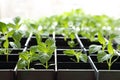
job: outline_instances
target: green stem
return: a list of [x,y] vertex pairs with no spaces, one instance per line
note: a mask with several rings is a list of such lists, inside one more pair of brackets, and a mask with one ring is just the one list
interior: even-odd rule
[[77,60],[77,64],[78,63],[80,62],[79,57],[80,56],[75,55]]
[[73,61],[73,62],[77,62],[75,59],[71,58],[69,59]]
[[[5,48],[4,46],[6,55],[6,60],[8,63],[9,56],[8,58],[9,54],[8,56],[9,52],[9,48],[8,50],[9,46],[9,42]],[[8,35],[5,35],[4,33],[5,38],[6,36],[6,41],[8,41]]]
[[118,61],[116,60],[120,57],[118,55],[117,58],[113,60],[111,64],[112,64],[116,61]]
[[8,57],[8,53],[6,56],[6,59],[7,63],[9,58]]
[[108,70],[111,70],[112,63],[111,60],[112,62],[112,57],[111,57],[108,62]]
[[8,47],[6,50],[6,59],[7,63],[9,58],[8,57]]
[[30,69],[30,62],[28,60],[27,69]]
[[111,70],[111,64],[108,64],[108,70]]
[[104,50],[106,46],[106,45],[103,44],[102,51],[104,51]]
[[46,61],[46,67],[44,68],[48,69],[49,65],[48,67],[48,61]]

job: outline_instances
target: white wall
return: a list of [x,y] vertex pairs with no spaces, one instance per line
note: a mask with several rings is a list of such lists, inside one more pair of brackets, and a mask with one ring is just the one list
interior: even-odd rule
[[0,18],[4,19],[5,18],[12,18],[16,16],[20,16],[30,18],[28,17],[33,18],[38,18],[42,16],[46,16],[46,15],[48,16],[53,14],[57,14],[65,11],[68,11],[75,8],[82,8],[86,13],[97,14],[106,14],[110,16],[119,17],[120,17],[120,1],[118,0],[0,0]]

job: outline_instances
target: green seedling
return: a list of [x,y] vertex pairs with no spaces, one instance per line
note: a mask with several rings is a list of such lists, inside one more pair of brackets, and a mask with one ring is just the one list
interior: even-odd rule
[[[89,50],[90,55],[92,53],[97,53],[97,56],[98,62],[105,62],[106,61],[108,66],[108,70],[110,70],[112,65],[119,57],[116,53],[116,52],[113,47],[112,44],[111,40],[107,41],[102,35],[100,32],[98,35],[98,41],[103,45],[90,45]],[[106,53],[105,48],[107,48],[107,52]],[[114,57],[115,57],[115,58],[114,59]]]
[[48,62],[51,58],[54,52],[55,48],[56,48],[54,44],[54,40],[50,38],[48,39],[44,42],[40,42],[38,45],[34,46],[33,45],[30,49],[30,51],[27,51],[20,53],[19,59],[20,57],[20,59],[18,63],[18,68],[26,68],[27,65],[27,69],[30,69],[30,64],[32,61],[36,61],[36,60],[40,61],[40,64],[46,68],[47,69],[48,69],[50,65],[49,64]]
[[82,53],[81,51],[77,51],[70,49],[71,50],[67,50],[63,51],[64,54],[68,56],[75,56],[76,60],[75,59],[71,59],[77,63],[81,62],[79,61],[87,62],[87,55]]

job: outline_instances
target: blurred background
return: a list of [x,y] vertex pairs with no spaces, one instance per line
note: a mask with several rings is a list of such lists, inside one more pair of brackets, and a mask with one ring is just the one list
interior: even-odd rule
[[120,18],[120,1],[118,0],[0,0],[0,19],[13,18],[17,16],[20,16],[26,18],[40,18],[42,16],[48,16],[56,14],[59,14],[66,11],[71,11],[69,10],[79,8],[83,9],[84,12],[90,14],[96,14],[98,15],[105,14],[109,16],[115,17],[116,18]]

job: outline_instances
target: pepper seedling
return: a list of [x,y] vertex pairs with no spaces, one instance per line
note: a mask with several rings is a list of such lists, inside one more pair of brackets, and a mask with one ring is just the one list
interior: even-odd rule
[[2,53],[0,54],[4,54],[7,55],[6,58],[7,63],[8,61],[8,56],[10,52],[8,51],[10,51],[9,48],[9,41],[8,37],[12,35],[13,31],[8,29],[8,27],[6,23],[0,22],[0,31],[2,34],[1,38],[0,39],[1,39],[1,43],[3,43],[3,45],[1,45],[1,49],[2,48],[0,52]]
[[18,68],[26,68],[27,65],[27,69],[30,69],[30,64],[32,61],[36,61],[36,60],[40,61],[40,64],[47,69],[49,68],[50,64],[48,62],[51,58],[54,52],[55,48],[56,48],[54,44],[54,40],[50,38],[48,38],[45,42],[41,42],[37,45],[35,46],[31,46],[30,51],[26,51],[21,53],[20,54],[19,58],[21,58],[18,62],[17,66],[18,64]]
[[62,36],[63,34],[65,42],[67,39],[67,38],[71,38],[70,39],[67,43],[71,48],[75,47],[78,43],[75,43],[74,38],[75,40],[75,32],[73,31],[76,31],[71,28],[66,28],[64,29],[63,30]]
[[[96,53],[97,51],[97,58],[98,62],[105,62],[106,61],[108,66],[108,70],[110,70],[112,65],[119,57],[116,53],[116,52],[113,47],[112,44],[111,40],[109,40],[109,41],[104,38],[101,33],[98,33],[98,41],[103,45],[90,45],[89,48],[89,53],[91,54],[92,53]],[[106,53],[105,48],[107,48],[107,52]]]
[[74,59],[72,59],[74,62],[79,63],[80,61],[87,62],[87,55],[82,53],[81,51],[77,51],[72,49],[68,50],[63,51],[64,54],[68,56],[75,56],[76,60]]

